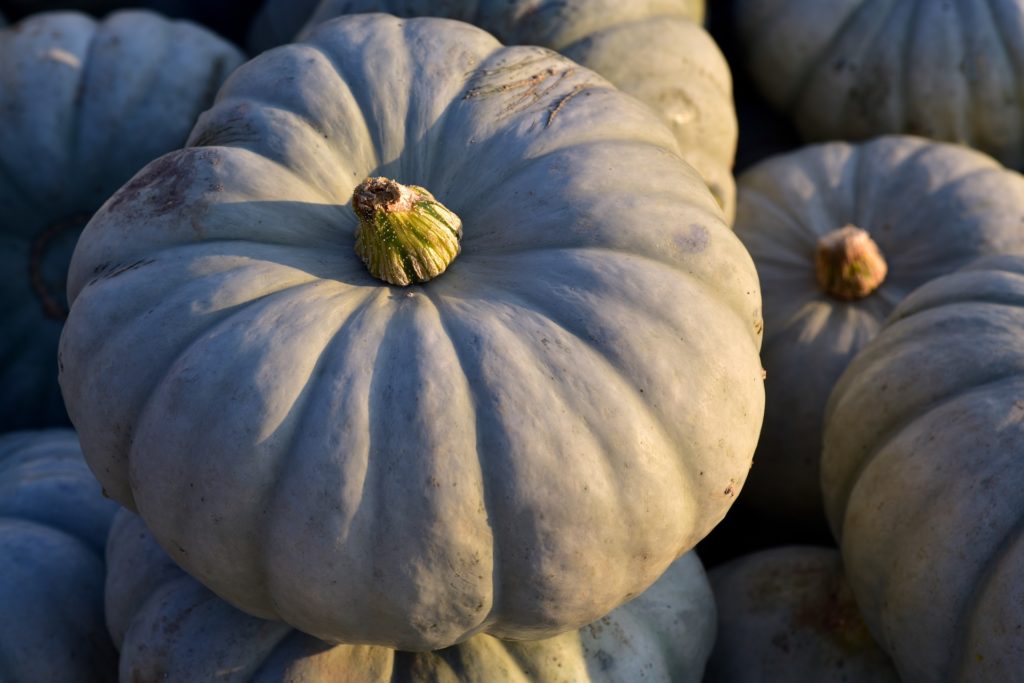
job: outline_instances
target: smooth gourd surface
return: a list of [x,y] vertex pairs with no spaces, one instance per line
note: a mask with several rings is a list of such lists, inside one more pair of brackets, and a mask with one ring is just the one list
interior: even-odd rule
[[[958,146],[906,136],[888,136],[864,143],[825,143],[768,159],[741,175],[736,231],[755,259],[763,291],[766,336],[762,356],[768,379],[765,423],[743,501],[798,525],[823,519],[819,479],[824,407],[834,383],[852,358],[876,333],[896,304],[916,287],[979,256],[1024,249],[1024,178],[983,154]],[[816,282],[815,251],[819,238],[848,224],[866,231],[877,245],[889,268],[884,280],[874,292],[859,300],[842,301],[826,293]]]
[[802,135],[809,140],[860,140],[884,134],[905,133],[964,144],[989,153],[1008,166],[1019,168],[1024,164],[1024,92],[1020,74],[1024,72],[1024,3],[1017,0],[738,0],[736,10],[737,27],[743,43],[746,65],[765,97],[791,115]]
[[0,671],[4,681],[51,681],[55,683],[105,683],[116,679],[117,656],[105,627],[103,601],[105,568],[103,555],[107,531],[118,505],[101,495],[100,487],[87,468],[74,433],[67,429],[20,431],[0,435],[0,602],[5,614],[0,626]]
[[[191,134],[190,146],[152,163],[116,194],[88,226],[76,250],[70,273],[71,314],[62,339],[62,389],[93,469],[112,497],[139,512],[172,558],[215,592],[257,616],[280,619],[326,640],[382,644],[416,650],[444,647],[481,633],[535,639],[584,625],[641,592],[724,516],[746,477],[763,410],[759,290],[753,266],[698,175],[670,151],[673,136],[647,109],[600,78],[542,47],[504,48],[481,30],[452,21],[364,15],[326,22],[301,43],[268,52],[236,71]],[[463,220],[462,252],[441,276],[421,286],[394,289],[371,277],[353,250],[354,213],[346,205],[355,185],[372,175],[425,187]]]
[[873,640],[864,622],[844,574],[840,554],[833,548],[810,546],[779,546],[737,558],[712,570],[710,576],[718,610],[718,632],[704,683],[790,683],[798,681],[813,681],[817,683],[898,683],[892,663]]
[[1017,255],[984,258],[953,274],[932,281],[910,294],[894,312],[876,338],[860,352],[840,379],[829,401],[822,476],[829,520],[841,548],[849,580],[871,630],[896,663],[901,679],[910,683],[940,680],[978,683],[1011,680],[1024,668],[1024,651],[1019,634],[1022,591],[1019,578],[1024,570],[1024,474],[1019,449],[1024,435],[1024,261]]
[[0,221],[0,404],[0,431],[67,424],[57,380],[57,344],[67,310],[66,289],[67,269],[76,240],[88,219],[112,193],[148,162],[184,143],[198,114],[209,105],[226,74],[243,60],[240,53],[220,38],[188,22],[173,22],[146,11],[117,12],[101,22],[73,12],[42,13],[0,31]]
[[580,630],[539,641],[513,642],[480,634],[459,645],[438,651],[418,653],[397,651],[378,646],[330,645],[279,622],[265,621],[239,611],[215,596],[178,568],[160,548],[139,517],[123,510],[114,522],[107,547],[106,615],[120,652],[121,680],[177,683],[212,679],[220,673],[231,671],[237,681],[283,682],[300,680],[309,683],[348,681],[363,683],[427,683],[435,681],[494,683],[573,683],[699,682],[714,638],[715,604],[704,572],[694,552],[682,556],[646,593]]

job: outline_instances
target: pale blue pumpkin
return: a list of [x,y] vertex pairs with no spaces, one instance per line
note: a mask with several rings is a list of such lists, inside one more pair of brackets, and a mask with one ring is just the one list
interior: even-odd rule
[[122,184],[149,161],[183,144],[197,115],[210,104],[219,84],[243,60],[239,51],[207,31],[186,22],[173,22],[148,12],[119,12],[100,22],[81,14],[68,12],[37,15],[0,31],[0,329],[0,431],[68,423],[57,383],[57,343],[66,313],[66,272],[76,240],[89,217]]

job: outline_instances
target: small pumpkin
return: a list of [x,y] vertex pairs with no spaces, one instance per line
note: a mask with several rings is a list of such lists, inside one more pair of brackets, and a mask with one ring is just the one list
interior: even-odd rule
[[864,622],[844,574],[840,554],[833,548],[809,546],[782,546],[743,556],[712,569],[710,577],[718,609],[718,634],[703,683],[791,683],[797,681],[812,681],[816,683],[895,683],[899,681],[892,663],[873,640]]
[[746,53],[745,63],[765,96],[779,109],[789,114],[806,140],[859,140],[886,134],[910,134],[968,145],[988,153],[1012,168],[1024,167],[1024,97],[1018,75],[1024,68],[1024,5],[1018,0],[999,2],[939,2],[924,0],[891,3],[866,0],[737,0],[735,12],[738,30]]
[[482,634],[445,650],[418,653],[397,651],[378,646],[330,645],[283,624],[251,617],[222,601],[177,567],[157,544],[139,517],[123,509],[115,519],[107,547],[106,615],[120,654],[120,678],[126,681],[160,681],[168,683],[213,680],[221,671],[232,670],[238,681],[327,683],[336,681],[426,683],[435,681],[495,683],[572,681],[582,683],[699,682],[714,639],[715,604],[700,560],[691,552],[676,560],[661,578],[642,595],[582,629],[539,641],[521,642],[504,641]]
[[[68,284],[73,306],[62,339],[62,388],[91,465],[111,496],[138,512],[173,559],[221,597],[259,617],[279,619],[325,640],[421,650],[448,646],[480,633],[532,640],[583,626],[642,591],[725,515],[747,473],[763,410],[759,290],[753,265],[697,174],[670,151],[674,138],[646,107],[555,52],[535,47],[502,47],[491,35],[462,22],[360,15],[324,22],[303,42],[267,52],[237,70],[192,132],[189,147],[156,160],[117,193],[91,221],[76,249]],[[389,251],[388,266],[406,270],[416,260],[393,231],[399,223],[421,222],[437,206],[379,195],[357,219],[349,200],[367,176],[423,188],[462,221],[458,254],[435,279],[398,288],[372,276],[354,249],[360,224],[370,222]]]
[[209,106],[220,82],[243,59],[237,50],[207,31],[186,22],[172,22],[148,12],[126,10],[98,22],[82,14],[68,12],[37,15],[0,31],[0,211],[0,325],[4,329],[0,350],[0,431],[68,423],[57,383],[57,342],[67,310],[66,272],[76,240],[92,213],[144,164],[184,143],[198,113]]
[[1020,455],[1024,436],[1024,261],[1020,255],[983,258],[954,273],[928,282],[904,299],[875,338],[861,350],[839,380],[829,400],[822,466],[823,487],[830,524],[841,547],[848,578],[873,635],[894,660],[903,682],[940,681],[982,683],[1015,680],[1024,668],[1024,644],[1020,637],[1024,600],[1024,536],[1024,469]]
[[[434,16],[465,21],[489,31],[507,45],[538,45],[553,49],[610,80],[616,87],[650,105],[675,134],[681,155],[699,171],[731,221],[735,208],[735,183],[731,171],[737,145],[737,128],[729,67],[713,39],[700,27],[704,14],[704,0],[570,0],[488,0],[472,3],[439,0],[324,0],[312,14],[305,12],[311,26],[329,18],[364,12],[385,12],[406,17]],[[271,0],[263,11],[279,26],[291,25],[282,15],[295,16],[305,3],[286,0]]]
[[950,272],[981,255],[1024,249],[1024,178],[987,156],[963,147],[906,136],[890,136],[859,144],[833,143],[812,146],[767,160],[741,175],[736,232],[755,260],[763,289],[766,336],[762,356],[768,379],[765,423],[743,501],[762,511],[786,518],[791,525],[824,524],[819,481],[824,407],[834,383],[855,354],[876,334],[884,319],[908,292],[932,278]]
[[0,659],[4,681],[44,681],[56,683],[102,683],[116,680],[117,654],[105,628],[103,605],[105,568],[103,556],[107,533],[118,505],[102,496],[99,485],[88,470],[74,433],[68,429],[11,432],[0,436],[0,600],[5,612],[0,624]]

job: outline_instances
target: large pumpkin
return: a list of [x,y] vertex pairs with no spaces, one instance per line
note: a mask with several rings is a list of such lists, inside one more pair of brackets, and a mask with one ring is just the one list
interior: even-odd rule
[[934,280],[914,292],[899,305],[876,338],[859,353],[841,378],[829,400],[823,459],[823,484],[829,520],[840,543],[849,580],[871,630],[896,663],[901,679],[907,683],[938,681],[981,683],[1017,680],[1024,669],[1024,582],[1024,464],[1022,460],[1024,425],[1024,257],[985,258],[956,273]]
[[638,683],[695,683],[700,680],[715,635],[715,604],[703,569],[694,552],[682,556],[646,593],[582,629],[532,643],[504,641],[482,634],[445,650],[421,653],[401,652],[378,646],[330,645],[283,624],[254,618],[226,604],[178,568],[154,541],[140,518],[123,509],[114,522],[107,548],[108,571],[106,589],[107,619],[120,654],[120,676],[122,681],[174,683],[213,680],[228,669],[237,681],[329,683],[432,683],[438,681],[474,683]]
[[895,683],[899,681],[891,662],[869,634],[844,574],[839,553],[833,548],[809,546],[782,546],[743,556],[711,571],[711,580],[718,609],[718,633],[704,683]]
[[[70,268],[71,313],[62,340],[62,388],[92,467],[112,496],[139,512],[173,558],[214,591],[257,616],[281,619],[326,640],[383,644],[413,650],[442,648],[482,631],[506,638],[540,638],[588,623],[642,591],[722,518],[745,479],[763,412],[759,292],[754,267],[696,173],[671,152],[672,136],[647,109],[594,74],[542,47],[503,48],[489,34],[457,21],[362,15],[325,23],[304,42],[268,52],[236,71],[192,133],[191,146],[152,163],[111,199],[87,227]],[[412,212],[378,215],[393,238],[397,222],[457,214],[463,223],[461,253],[438,278],[403,290],[373,278],[354,251],[359,220],[346,203],[365,176],[388,176],[432,192],[443,205],[418,199]]]
[[3,607],[3,618],[0,622],[0,679],[13,682],[96,683],[116,680],[117,655],[105,627],[103,605],[105,568],[103,551],[111,521],[118,506],[101,495],[100,487],[84,462],[75,434],[69,430],[11,432],[0,437],[0,603]]
[[[704,0],[514,0],[483,0],[476,2],[441,0],[322,0],[310,20],[310,25],[338,16],[363,12],[386,12],[405,17],[434,16],[470,22],[490,32],[507,45],[539,45],[553,49],[607,78],[617,87],[650,105],[675,134],[681,155],[701,173],[731,221],[735,208],[735,183],[731,173],[737,142],[737,128],[729,67],[713,39],[700,26],[704,13]],[[271,0],[264,10],[275,28],[292,25],[285,17],[294,17],[307,3],[284,0]],[[258,20],[253,27],[259,33],[268,22]]]
[[763,289],[766,336],[762,354],[768,378],[765,424],[743,501],[802,525],[815,521],[824,526],[819,479],[824,406],[836,379],[859,349],[872,338],[893,307],[913,288],[984,254],[1024,249],[1024,178],[986,156],[963,147],[904,136],[890,136],[859,144],[831,143],[809,147],[764,161],[741,176],[736,232],[755,260]]
[[210,105],[219,83],[243,59],[236,49],[203,29],[185,22],[171,22],[149,12],[121,12],[99,22],[74,12],[37,15],[0,31],[0,302],[0,326],[4,331],[0,345],[0,431],[67,423],[57,381],[57,345],[67,306],[65,294],[67,269],[76,239],[89,218],[111,194],[150,160],[183,144],[198,114]]
[[792,117],[807,140],[862,139],[884,134],[905,133],[965,144],[983,150],[1011,167],[1024,167],[1024,93],[1018,75],[1024,66],[1024,2],[1017,0],[955,2],[928,0],[877,2],[870,0],[737,0],[736,22],[746,53],[745,62],[766,97]]

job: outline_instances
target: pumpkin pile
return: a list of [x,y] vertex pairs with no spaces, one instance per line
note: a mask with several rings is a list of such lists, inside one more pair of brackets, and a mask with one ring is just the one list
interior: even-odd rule
[[[901,77],[926,69],[933,50],[874,49],[881,36],[952,25],[949,12],[970,19],[964,44],[1024,13],[1024,0],[986,8],[872,10],[875,3],[766,0],[338,0],[60,4],[0,0],[0,117],[0,288],[6,340],[0,366],[0,592],[13,617],[0,632],[2,681],[443,681],[482,682],[1008,681],[1024,668],[1020,485],[1014,465],[1023,418],[1015,377],[1024,334],[1024,181],[1015,167],[1011,78],[978,85],[976,102],[927,100],[963,87],[927,79],[894,94],[889,59]],[[1011,74],[1024,43],[1007,27],[999,44]],[[964,71],[975,84],[984,59],[965,46]]]

